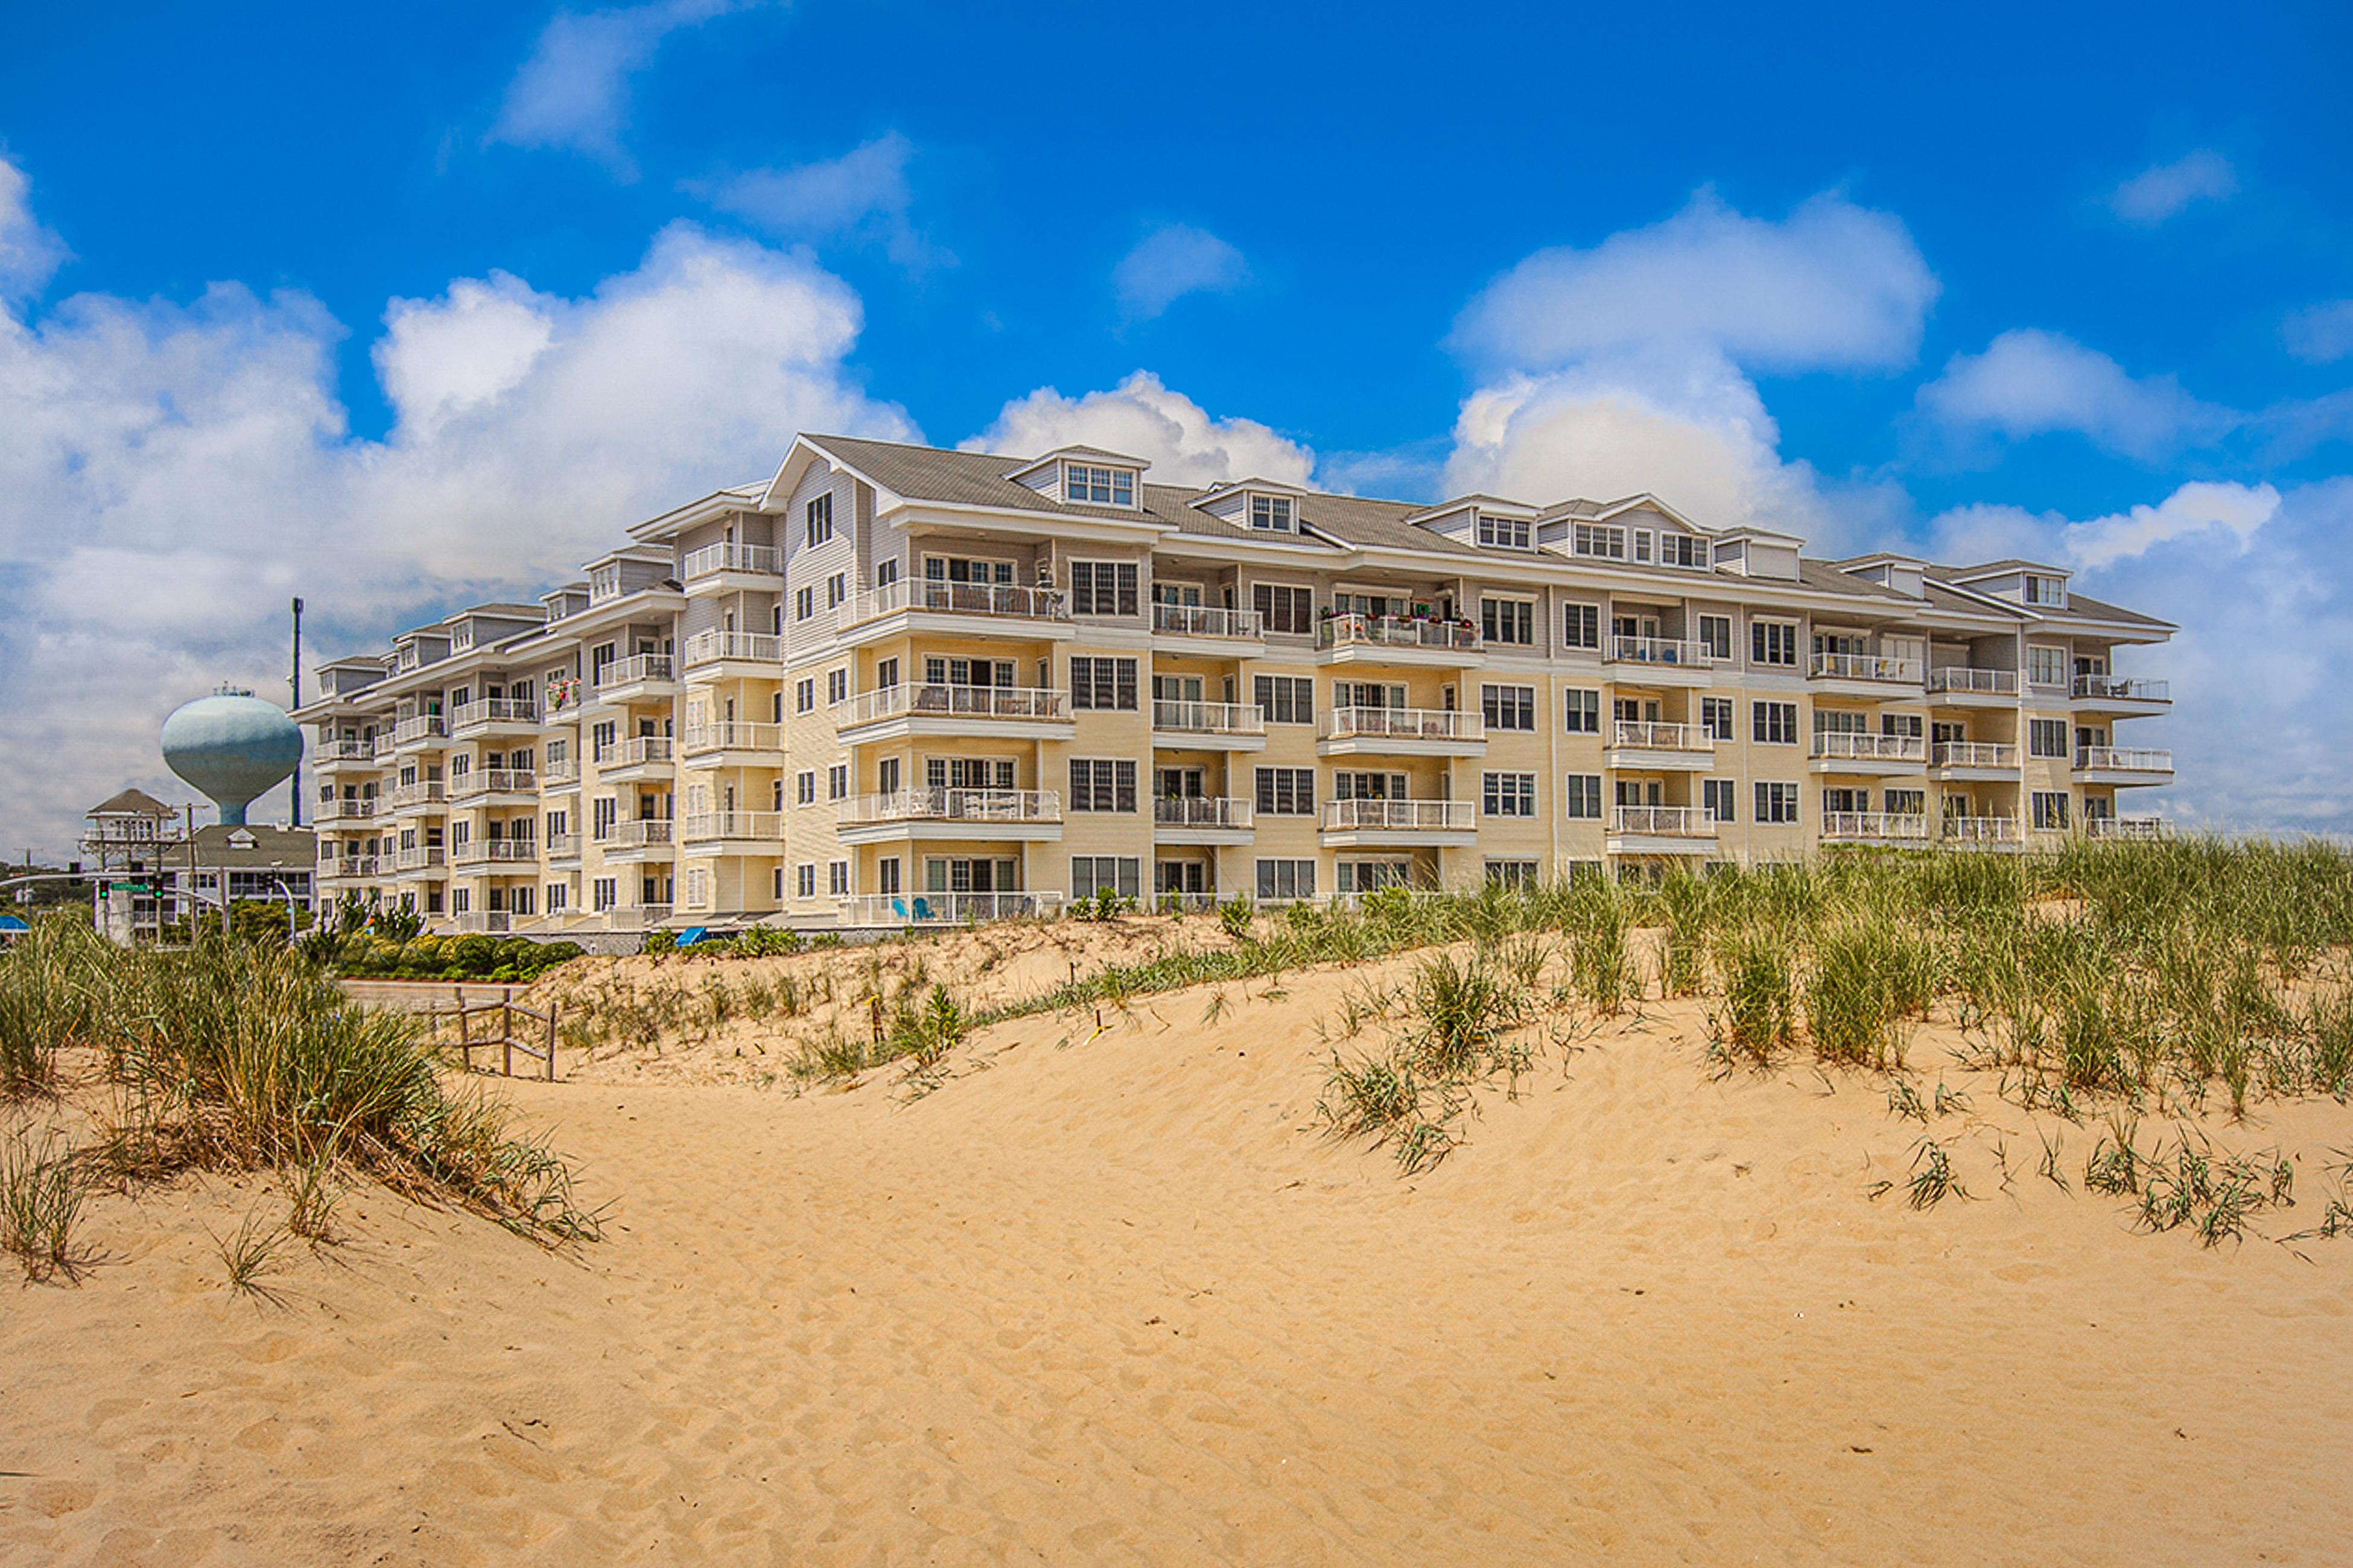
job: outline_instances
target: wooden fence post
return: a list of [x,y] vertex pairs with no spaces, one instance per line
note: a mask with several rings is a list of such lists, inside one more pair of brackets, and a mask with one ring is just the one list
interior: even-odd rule
[[551,998],[547,1013],[545,1071],[546,1081],[554,1082],[555,1079],[555,1054],[558,1036],[557,1024],[559,1004]]
[[512,1074],[513,1040],[512,994],[511,990],[502,992],[501,1005],[501,1033],[503,1047],[503,1074],[512,1079]]

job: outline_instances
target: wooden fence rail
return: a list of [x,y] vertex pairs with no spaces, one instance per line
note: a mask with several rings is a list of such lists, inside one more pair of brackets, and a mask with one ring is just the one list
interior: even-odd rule
[[[500,1052],[498,1071],[510,1078],[515,1076],[515,1057],[520,1054],[537,1066],[537,1076],[554,1081],[559,1005],[551,1001],[543,1012],[513,1003],[511,991],[502,991],[497,1002],[469,1005],[460,987],[452,1008],[429,1008],[427,1016],[432,1032],[438,1038],[444,1018],[455,1023],[456,1043],[467,1070],[474,1070],[473,1053],[479,1049],[494,1049]],[[476,1020],[485,1021],[478,1029]]]

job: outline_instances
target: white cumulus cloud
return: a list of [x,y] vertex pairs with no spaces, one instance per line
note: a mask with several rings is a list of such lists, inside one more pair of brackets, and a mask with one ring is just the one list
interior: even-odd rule
[[2119,184],[2105,199],[2109,208],[2121,221],[2148,228],[2164,223],[2200,201],[2224,201],[2238,191],[2237,174],[2226,157],[2210,149],[2198,149],[2171,163],[2155,165]]
[[1193,293],[1229,293],[1247,286],[1250,276],[1247,260],[1237,247],[1208,231],[1186,224],[1168,224],[1156,228],[1123,258],[1113,271],[1114,289],[1124,316],[1131,321],[1147,321],[1163,313],[1179,299]]
[[68,254],[60,239],[38,222],[30,208],[28,179],[12,164],[0,159],[0,304],[35,295],[46,285]]
[[907,170],[915,149],[904,135],[891,131],[835,159],[747,171],[718,181],[695,183],[689,187],[714,205],[778,237],[809,240],[874,237],[883,243],[893,261],[913,269],[954,259],[928,246],[915,231],[909,216],[914,196]]
[[2234,411],[2196,399],[2169,376],[2133,377],[2110,357],[2059,333],[2019,328],[1999,334],[1981,354],[1954,356],[1939,378],[1920,389],[1918,403],[1923,411],[1957,435],[1990,432],[2015,440],[2052,432],[2077,432],[2105,450],[2145,459],[2162,458],[2184,446],[2216,440],[2242,422]]
[[528,148],[566,148],[601,160],[625,174],[635,174],[620,141],[629,115],[629,79],[649,64],[663,40],[674,32],[748,7],[754,0],[657,0],[653,4],[587,12],[560,11],[547,22],[505,94],[490,139]]
[[1151,463],[1150,482],[1200,486],[1250,477],[1297,484],[1307,484],[1315,464],[1313,450],[1257,422],[1239,417],[1218,418],[1147,372],[1136,371],[1113,389],[1068,397],[1047,386],[1007,404],[988,428],[961,443],[963,448],[1030,457],[1068,445],[1087,445],[1143,458]]
[[306,648],[313,658],[379,648],[387,634],[481,597],[533,597],[622,540],[627,524],[714,488],[765,477],[795,430],[818,427],[906,439],[918,434],[903,412],[866,396],[846,363],[861,325],[860,301],[848,287],[805,258],[676,225],[658,237],[638,266],[575,298],[543,293],[508,275],[453,280],[433,298],[391,300],[372,358],[396,418],[382,440],[353,437],[333,385],[342,327],[312,300],[219,284],[188,305],[82,294],[38,314],[0,308],[0,651],[10,677],[0,684],[0,792],[29,842],[62,849],[86,806],[131,782],[181,801],[188,793],[163,772],[153,737],[169,709],[227,679],[283,700],[287,598],[307,598]]

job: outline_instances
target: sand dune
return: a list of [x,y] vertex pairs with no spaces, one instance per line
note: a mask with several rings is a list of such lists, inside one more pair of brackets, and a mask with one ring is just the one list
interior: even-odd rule
[[[354,1193],[343,1246],[289,1261],[275,1307],[227,1293],[210,1239],[275,1193],[216,1181],[94,1205],[87,1228],[108,1259],[78,1287],[24,1288],[0,1319],[0,1557],[29,1563],[2337,1563],[2353,1521],[2340,1456],[2353,1430],[2353,1241],[2202,1249],[2185,1235],[2137,1236],[2119,1205],[2036,1178],[2037,1131],[1985,1085],[1938,1123],[1974,1195],[1915,1214],[1868,1185],[1902,1173],[1916,1125],[1893,1119],[1876,1085],[1806,1070],[1711,1079],[1692,1005],[1653,1004],[1482,1100],[1467,1144],[1436,1172],[1401,1182],[1386,1155],[1318,1136],[1312,1117],[1338,994],[1396,964],[1238,988],[1213,1023],[1203,993],[1172,994],[1109,1022],[1041,1016],[988,1031],[928,1095],[881,1070],[849,1090],[794,1094],[733,1082],[733,1042],[589,1065],[570,1081],[506,1089],[583,1162],[586,1189],[614,1205],[606,1242],[554,1257],[480,1222]],[[2316,1181],[2327,1149],[2353,1146],[2353,1110],[2324,1102],[2211,1131],[2231,1147],[2278,1144]],[[2263,1221],[2275,1234],[2314,1219],[2310,1204]],[[2059,1128],[2078,1173],[2091,1131]]]

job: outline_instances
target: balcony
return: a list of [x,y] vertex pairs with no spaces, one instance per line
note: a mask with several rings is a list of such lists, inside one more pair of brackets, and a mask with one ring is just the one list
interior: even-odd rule
[[1486,749],[1482,717],[1475,711],[1381,707],[1342,707],[1328,710],[1319,721],[1319,755],[1377,754],[1438,756],[1483,756]]
[[2086,816],[2084,823],[2086,836],[2094,840],[2113,841],[2156,841],[2171,837],[2171,826],[2164,818],[2151,816],[2130,817],[2103,816]]
[[1066,639],[1075,633],[1066,595],[1056,588],[957,583],[923,579],[903,580],[853,596],[839,607],[837,625],[841,643],[852,647],[911,633],[960,637],[1010,637],[1023,640]]
[[389,726],[377,734],[373,742],[372,759],[375,766],[381,767],[386,764],[397,749],[393,729]]
[[447,729],[441,716],[436,714],[417,716],[397,721],[393,730],[393,739],[396,751],[438,748],[447,736]]
[[551,790],[577,786],[581,778],[581,765],[577,757],[549,758],[540,771],[543,787]]
[[445,851],[441,846],[423,846],[398,849],[391,858],[396,875],[406,877],[419,876],[438,877],[445,867]]
[[508,838],[490,839],[473,839],[451,847],[449,858],[454,867],[464,867],[490,865],[531,867],[535,865],[539,858],[535,840]]
[[1606,849],[1612,856],[1704,855],[1713,851],[1717,831],[1715,816],[1701,806],[1662,805],[1620,805],[1612,807],[1607,821]]
[[596,747],[594,759],[602,784],[665,777],[670,773],[674,759],[674,742],[666,736],[638,736]]
[[511,917],[505,910],[465,911],[451,918],[454,929],[461,934],[481,933],[491,934],[505,934],[511,931]]
[[1057,792],[1002,789],[917,788],[861,796],[844,802],[837,810],[838,836],[845,845],[903,839],[988,839],[1008,841],[1052,841],[1061,837],[1062,805]]
[[783,638],[771,635],[706,629],[690,636],[683,644],[682,664],[693,678],[706,679],[782,679]]
[[379,858],[375,856],[348,856],[339,858],[325,858],[321,861],[320,873],[322,878],[332,880],[351,880],[374,878],[378,874]]
[[1984,706],[2012,706],[2019,692],[2019,677],[2015,670],[1977,668],[1960,666],[1947,666],[1928,671],[1925,687],[1930,701],[1946,704]]
[[548,861],[577,861],[581,854],[581,838],[576,833],[549,833],[544,841],[544,852]]
[[1262,644],[1264,637],[1262,618],[1256,610],[1235,610],[1211,606],[1153,604],[1151,624],[1155,636],[1166,639],[1223,644]]
[[1928,839],[1928,820],[1925,815],[1874,812],[1829,812],[1821,817],[1820,838],[1825,843],[1926,845]]
[[2159,784],[2170,782],[2175,772],[2170,750],[2128,749],[2111,747],[2089,747],[2077,750],[2074,765],[2078,783],[2124,785]]
[[1052,689],[959,686],[941,684],[903,684],[863,693],[834,706],[832,715],[839,740],[854,744],[916,736],[968,737],[982,735],[1009,739],[1071,740],[1076,733],[1067,692]]
[[502,698],[480,700],[457,706],[448,715],[452,737],[498,733],[532,734],[537,731],[539,718],[535,702]]
[[1315,643],[1320,665],[1363,663],[1454,668],[1484,663],[1483,637],[1476,626],[1432,618],[1377,616],[1352,614],[1328,616],[1318,622]]
[[1207,846],[1248,844],[1253,840],[1253,803],[1246,798],[1205,797],[1162,797],[1153,800],[1153,839],[1157,844]]
[[614,660],[595,673],[595,698],[599,704],[612,705],[655,700],[675,695],[677,688],[673,659],[669,655],[647,653]]
[[1925,773],[1927,755],[1926,742],[1922,737],[1819,731],[1812,737],[1809,763],[1812,773],[1883,775],[1913,775]]
[[1940,837],[1946,843],[1963,847],[1995,848],[2016,848],[2022,845],[2023,837],[2018,819],[2005,816],[1948,816],[1941,823]]
[[908,925],[957,925],[1021,918],[1050,918],[1061,910],[1063,893],[1012,891],[958,893],[932,891],[919,894],[845,896],[838,899],[842,924],[856,927],[899,927]]
[[377,803],[374,797],[340,797],[319,803],[314,815],[314,826],[326,826],[341,822],[365,821],[375,817]]
[[783,855],[783,814],[779,812],[722,812],[691,814],[683,819],[681,839],[690,855],[754,855],[772,857]]
[[1623,683],[1652,686],[1704,687],[1711,683],[1715,657],[1712,647],[1703,642],[1645,637],[1612,637],[1604,647],[1604,662],[1623,667],[1612,672],[1612,679]]
[[2137,715],[2160,714],[2170,709],[2169,683],[2163,680],[2131,679],[2108,675],[2078,675],[2072,685],[2073,706],[2079,711]]
[[1941,781],[2015,782],[2020,761],[2019,749],[2013,744],[1977,742],[1942,742],[1935,743],[1930,753],[1931,776]]
[[594,837],[608,861],[665,859],[672,855],[675,842],[674,823],[666,817],[614,822]]
[[1471,801],[1347,799],[1329,802],[1323,807],[1320,823],[1324,844],[1337,847],[1362,846],[1469,846],[1477,840],[1476,807]]
[[1713,763],[1715,738],[1702,726],[1681,723],[1619,721],[1612,724],[1605,762],[1609,768],[1648,772],[1669,771],[1704,771]]
[[1261,751],[1266,744],[1264,711],[1256,705],[1157,700],[1151,704],[1153,743],[1155,747],[1192,750]]
[[400,816],[439,813],[445,809],[445,792],[442,781],[433,780],[397,784],[385,798],[388,801],[391,814]]
[[373,739],[342,739],[319,742],[312,750],[311,756],[314,766],[321,771],[330,771],[341,767],[373,767],[378,753],[378,742]]
[[1808,678],[1831,692],[1862,696],[1908,695],[1923,688],[1925,676],[1919,660],[1869,654],[1818,653],[1811,656]]
[[536,773],[530,770],[496,769],[477,769],[451,776],[447,785],[450,800],[462,801],[488,795],[509,797],[503,804],[516,804],[515,796],[525,800],[535,799],[538,784]]
[[693,767],[776,767],[782,764],[785,743],[783,724],[722,721],[688,725],[680,740],[679,755]]
[[774,580],[784,572],[784,552],[776,547],[722,542],[688,552],[681,563],[681,580],[689,597],[744,591],[773,591],[777,585]]

